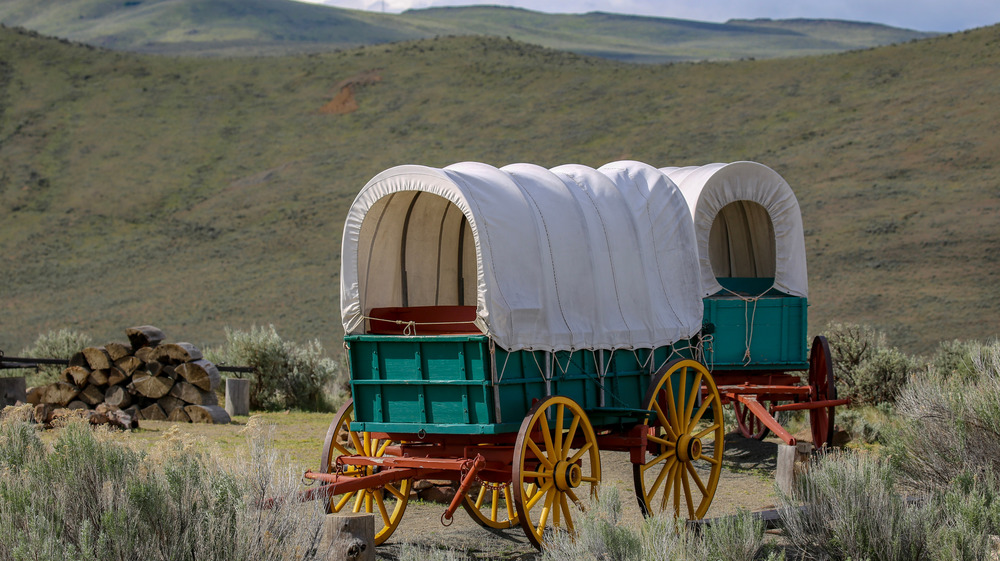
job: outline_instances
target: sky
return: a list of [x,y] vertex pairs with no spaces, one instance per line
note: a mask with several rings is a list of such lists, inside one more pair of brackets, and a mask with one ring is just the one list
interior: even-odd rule
[[1000,23],[1000,1],[996,0],[546,0],[307,0],[301,0],[345,8],[398,13],[405,10],[441,6],[486,4],[519,7],[548,13],[582,13],[596,11],[717,22],[735,18],[747,19],[758,18],[786,19],[795,18],[837,19],[877,23],[921,31],[951,32]]

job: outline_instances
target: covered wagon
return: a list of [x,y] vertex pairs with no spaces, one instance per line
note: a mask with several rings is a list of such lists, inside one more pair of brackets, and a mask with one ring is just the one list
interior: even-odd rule
[[704,516],[717,487],[723,450],[721,400],[708,369],[698,360],[697,338],[703,327],[703,290],[694,228],[687,200],[665,174],[647,164],[620,161],[597,170],[576,164],[547,169],[523,163],[499,168],[477,163],[461,163],[441,169],[411,165],[392,168],[374,177],[360,192],[348,214],[343,237],[341,302],[353,397],[332,422],[323,453],[322,472],[308,475],[327,483],[313,494],[328,499],[331,511],[360,510],[379,513],[378,543],[388,538],[402,517],[415,478],[449,478],[462,482],[457,497],[442,516],[447,521],[461,503],[479,523],[498,529],[518,524],[537,546],[553,528],[572,530],[576,507],[601,481],[600,450],[628,451],[633,465],[636,496],[645,514],[664,510],[692,518]]
[[[705,360],[720,385],[724,402],[734,404],[738,427],[745,436],[763,438],[771,430],[790,445],[796,441],[773,417],[781,411],[809,410],[813,442],[819,448],[832,439],[834,407],[847,401],[837,399],[829,347],[822,335],[814,338],[811,349],[807,348],[808,283],[803,225],[798,201],[787,182],[775,171],[759,163],[745,161],[690,167],[660,169],[678,185],[687,201],[694,223],[704,306],[703,348]],[[805,383],[789,371],[809,371]]]

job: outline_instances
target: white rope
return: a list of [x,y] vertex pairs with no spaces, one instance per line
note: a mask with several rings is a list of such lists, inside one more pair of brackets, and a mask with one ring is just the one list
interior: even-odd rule
[[573,354],[578,351],[571,350],[569,354],[567,364],[564,370],[558,359],[556,351],[552,353],[553,359],[557,367],[564,376],[566,375],[572,365],[572,360]]
[[[756,296],[744,296],[724,287],[723,289],[735,297],[743,301],[745,305],[744,311],[745,315],[745,353],[743,359],[743,367],[748,365],[752,362],[751,353],[751,348],[756,310],[759,299],[763,297],[765,293],[760,294]],[[754,303],[752,313],[750,310],[750,302]]]
[[[498,382],[502,381],[505,373],[508,362],[512,353],[509,352],[504,349],[506,354],[505,359],[498,378]],[[495,357],[495,348],[496,348],[494,339],[491,337],[489,340],[489,351],[491,355]]]
[[[653,356],[653,352],[652,348],[645,360],[640,361],[638,356],[637,349],[632,349],[633,355],[638,365],[640,370],[644,369],[647,365],[652,364]],[[652,370],[649,371],[652,373]]]
[[549,381],[545,376],[545,369],[539,364],[534,351],[530,349],[524,350],[529,353],[533,360],[539,372],[541,377],[545,381]]
[[375,321],[404,326],[403,331],[403,336],[417,336],[416,326],[420,325],[422,326],[441,325],[475,325],[474,321],[453,321],[431,322],[417,322],[413,320],[393,320],[362,315],[362,318],[369,321]]

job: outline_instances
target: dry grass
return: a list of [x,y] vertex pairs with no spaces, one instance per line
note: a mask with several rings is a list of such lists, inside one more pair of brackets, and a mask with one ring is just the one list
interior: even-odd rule
[[[442,166],[467,159],[501,165],[525,160],[549,167],[573,161],[594,166],[625,157],[665,166],[749,159],[766,163],[787,178],[802,204],[810,279],[810,317],[815,330],[832,320],[872,324],[908,353],[925,352],[943,338],[982,339],[1000,333],[1000,272],[995,251],[1000,243],[1000,175],[995,161],[1000,149],[996,43],[1000,28],[991,27],[951,36],[845,54],[795,59],[659,66],[633,66],[579,57],[504,40],[464,37],[404,43],[324,55],[267,59],[198,60],[113,54],[0,29],[2,117],[0,155],[0,249],[10,265],[0,269],[3,350],[23,348],[41,332],[66,327],[87,332],[97,341],[112,340],[127,325],[150,323],[202,347],[221,344],[225,329],[271,324],[292,341],[319,338],[327,349],[339,346],[338,260],[343,220],[354,195],[369,178],[391,166],[408,163]],[[318,110],[334,97],[329,88],[345,79],[377,68],[383,81],[354,90],[359,109],[347,115],[322,115]]]

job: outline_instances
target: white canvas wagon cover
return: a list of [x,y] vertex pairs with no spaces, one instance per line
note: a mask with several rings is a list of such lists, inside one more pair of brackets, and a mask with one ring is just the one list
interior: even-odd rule
[[531,164],[514,164],[500,169],[481,163],[459,163],[442,169],[415,165],[398,166],[378,174],[358,193],[345,222],[342,253],[341,302],[345,334],[364,333],[367,314],[375,307],[476,305],[476,326],[507,350],[549,350],[653,348],[690,338],[701,329],[703,311],[693,224],[685,200],[675,185],[659,170],[638,162],[616,162],[598,170],[580,165],[561,166],[550,170]]
[[[803,227],[799,205],[788,183],[776,171],[756,162],[743,161],[731,163],[715,163],[702,166],[660,168],[680,189],[687,201],[694,221],[700,264],[703,295],[709,296],[723,289],[715,277],[774,277],[773,288],[793,296],[808,297],[808,284]],[[767,214],[734,204],[746,201],[759,204]],[[724,211],[728,220],[716,220]]]

